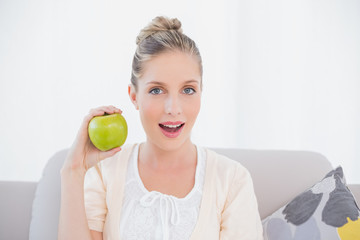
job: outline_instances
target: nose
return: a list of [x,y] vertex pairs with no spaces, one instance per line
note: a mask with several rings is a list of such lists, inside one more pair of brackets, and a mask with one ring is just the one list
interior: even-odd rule
[[165,110],[166,114],[176,116],[176,115],[180,115],[182,111],[181,105],[180,101],[177,96],[168,96],[165,103]]

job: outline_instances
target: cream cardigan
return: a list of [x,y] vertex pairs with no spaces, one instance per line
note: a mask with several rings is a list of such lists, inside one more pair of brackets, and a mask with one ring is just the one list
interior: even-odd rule
[[[202,239],[211,240],[263,240],[262,226],[258,210],[257,201],[254,193],[252,180],[248,171],[239,163],[206,148],[207,158],[202,200],[199,213],[198,221],[192,234],[190,240],[198,240]],[[122,150],[114,156],[99,163],[98,167],[94,167],[88,170],[85,177],[84,191],[85,197],[85,209],[88,220],[89,228],[96,231],[103,232],[103,240],[120,240],[120,234],[119,230],[122,204],[122,199],[126,177],[127,164],[135,144],[122,147]]]

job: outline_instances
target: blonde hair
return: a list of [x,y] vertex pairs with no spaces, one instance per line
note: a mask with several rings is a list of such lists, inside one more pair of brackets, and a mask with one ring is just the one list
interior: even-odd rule
[[143,64],[147,61],[151,60],[152,58],[165,52],[178,50],[196,57],[198,61],[201,77],[203,72],[202,65],[202,60],[198,49],[194,41],[184,34],[181,27],[181,22],[176,18],[169,18],[162,16],[158,16],[151,21],[146,27],[142,29],[136,39],[137,48],[133,58],[132,67],[131,82],[137,90],[137,81],[141,76],[143,72]]

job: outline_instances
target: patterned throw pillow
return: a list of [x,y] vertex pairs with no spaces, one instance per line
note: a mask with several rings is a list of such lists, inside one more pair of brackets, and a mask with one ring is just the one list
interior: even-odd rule
[[323,179],[308,190],[297,196],[293,200],[270,216],[263,220],[264,236],[264,240],[360,240],[360,211],[352,194],[346,185],[342,168],[338,167],[327,174]]

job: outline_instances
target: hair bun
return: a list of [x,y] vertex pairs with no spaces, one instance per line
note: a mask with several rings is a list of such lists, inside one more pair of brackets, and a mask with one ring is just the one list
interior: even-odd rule
[[182,33],[181,24],[181,22],[176,18],[168,18],[163,16],[159,16],[155,18],[154,18],[146,27],[142,29],[136,39],[136,44],[138,44],[148,37],[149,36],[157,32],[162,31],[168,31],[173,30]]

